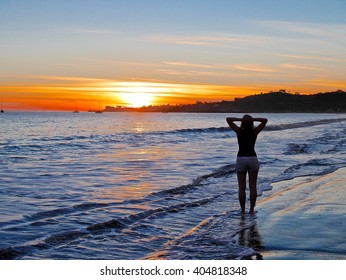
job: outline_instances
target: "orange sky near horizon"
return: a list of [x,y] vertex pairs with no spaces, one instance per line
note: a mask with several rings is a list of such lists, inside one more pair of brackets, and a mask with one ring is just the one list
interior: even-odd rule
[[[99,79],[78,78],[74,79],[65,79],[61,77],[52,77],[50,82],[35,84],[24,83],[15,85],[12,84],[0,86],[4,107],[15,110],[73,110],[76,108],[82,111],[98,109],[100,102],[102,110],[106,106],[114,106],[137,107],[152,105],[181,104],[195,103],[197,101],[214,101],[226,99],[232,100],[236,97],[247,95],[251,89],[232,88],[228,86],[210,85],[184,84],[160,82],[136,81],[114,81]],[[59,82],[55,81],[52,84],[51,80],[59,80]]]
[[[226,100],[234,100],[234,98],[243,97],[255,94],[283,89],[293,93],[297,92],[297,84],[290,87],[283,87],[279,85],[244,86],[244,85],[233,86],[223,85],[175,83],[171,82],[135,81],[113,81],[105,79],[99,79],[75,77],[39,77],[41,81],[30,83],[26,82],[0,85],[0,89],[2,102],[2,106],[8,110],[40,110],[71,111],[76,109],[80,111],[98,110],[100,105],[102,110],[106,106],[140,107],[151,105],[167,105],[191,104],[198,101],[205,102],[212,102]],[[300,85],[300,94],[311,94],[320,92],[346,88],[346,84],[341,81],[333,81],[315,80],[313,85]]]

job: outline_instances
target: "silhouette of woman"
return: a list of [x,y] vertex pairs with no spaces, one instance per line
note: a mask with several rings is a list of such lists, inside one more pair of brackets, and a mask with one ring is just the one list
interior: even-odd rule
[[[235,118],[231,117],[225,118],[228,124],[237,135],[239,149],[237,156],[236,167],[238,182],[239,191],[238,196],[242,214],[245,213],[246,189],[246,180],[247,172],[249,175],[250,201],[250,214],[254,214],[254,210],[257,198],[257,179],[259,168],[259,164],[255,150],[255,145],[257,136],[264,128],[268,120],[265,118],[253,118],[249,115],[245,115],[241,118]],[[240,127],[234,123],[238,121],[242,123]],[[261,122],[258,126],[254,127],[254,122]]]

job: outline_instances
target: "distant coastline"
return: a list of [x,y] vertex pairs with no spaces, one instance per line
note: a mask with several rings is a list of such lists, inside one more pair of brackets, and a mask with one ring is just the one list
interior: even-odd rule
[[240,113],[244,112],[265,113],[346,113],[346,92],[342,90],[338,90],[333,92],[318,93],[309,95],[302,95],[298,93],[292,94],[285,91],[287,90],[281,90],[274,92],[262,93],[241,98],[237,98],[233,101],[205,102],[196,102],[195,104],[177,105],[146,106],[138,108],[125,107],[119,106],[115,107],[111,106],[106,106],[104,112],[157,112],[168,113],[173,112],[200,113]]

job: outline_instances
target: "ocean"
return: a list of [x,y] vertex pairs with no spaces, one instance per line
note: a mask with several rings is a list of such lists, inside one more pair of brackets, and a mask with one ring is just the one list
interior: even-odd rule
[[[225,121],[227,116],[242,116],[237,114],[153,113],[83,113],[75,114],[67,112],[7,112],[0,115],[1,126],[0,145],[0,259],[223,259],[241,259],[256,255],[259,249],[254,245],[243,244],[239,235],[256,224],[256,215],[241,215],[239,209],[235,163],[237,148],[236,137]],[[258,201],[276,191],[273,185],[299,177],[328,174],[346,166],[346,116],[341,114],[253,114],[254,117],[265,117],[269,120],[266,128],[258,137],[256,149],[261,165],[258,181]]]

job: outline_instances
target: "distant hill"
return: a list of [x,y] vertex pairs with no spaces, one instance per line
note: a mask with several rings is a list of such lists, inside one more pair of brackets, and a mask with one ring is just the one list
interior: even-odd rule
[[104,112],[136,111],[141,112],[202,112],[206,113],[227,112],[241,113],[242,112],[267,113],[346,113],[346,92],[342,90],[331,92],[321,93],[309,95],[304,95],[287,93],[284,89],[277,92],[262,93],[241,98],[237,98],[233,101],[207,102],[196,102],[195,104],[181,105],[148,106],[139,108],[113,107],[107,106]]
[[276,92],[272,92],[264,94],[255,95],[235,100],[230,106],[230,110],[236,112],[242,112],[246,111],[250,112],[304,112],[319,113],[346,112],[346,92],[340,90],[333,92],[320,93],[311,95],[290,94],[283,90]]

